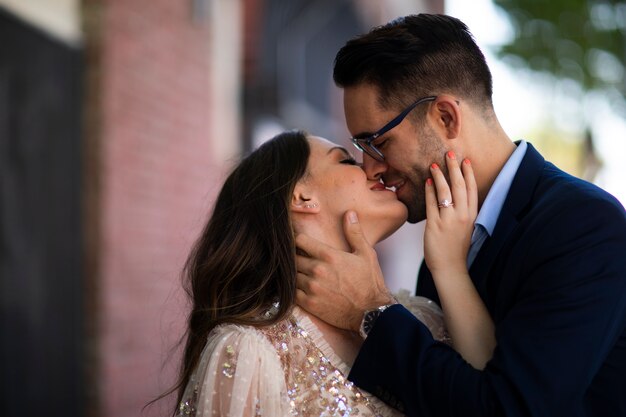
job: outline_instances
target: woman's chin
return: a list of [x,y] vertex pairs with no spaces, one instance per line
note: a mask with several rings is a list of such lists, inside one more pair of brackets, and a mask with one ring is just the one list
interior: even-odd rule
[[[394,233],[406,222],[408,216],[408,212],[405,208],[402,212],[395,216],[388,216],[382,221],[376,223],[377,227],[377,230],[371,230],[372,239],[367,239],[371,244],[375,244],[381,242],[386,239]],[[367,232],[366,235],[367,238]]]

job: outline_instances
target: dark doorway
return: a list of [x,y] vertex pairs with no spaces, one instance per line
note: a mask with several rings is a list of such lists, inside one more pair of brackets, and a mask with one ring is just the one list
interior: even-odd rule
[[18,19],[6,10],[0,9],[0,379],[0,413],[4,416],[83,416],[83,339],[81,255],[80,165],[81,53],[79,48],[68,46]]

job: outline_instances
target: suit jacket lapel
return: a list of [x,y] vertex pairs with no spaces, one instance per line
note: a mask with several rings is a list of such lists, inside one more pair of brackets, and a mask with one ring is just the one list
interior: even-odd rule
[[[511,234],[519,224],[519,220],[532,198],[537,182],[540,177],[546,160],[529,143],[526,153],[514,178],[493,231],[493,235],[486,240],[477,255],[470,269],[470,275],[482,299],[488,301],[488,293],[487,289],[492,287],[491,279],[498,280],[502,278],[498,276],[490,277],[493,264]],[[487,303],[488,307],[492,303]]]

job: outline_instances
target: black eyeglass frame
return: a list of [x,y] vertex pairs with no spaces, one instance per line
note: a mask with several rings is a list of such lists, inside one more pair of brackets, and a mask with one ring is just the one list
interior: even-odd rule
[[352,137],[350,139],[354,146],[361,151],[366,153],[374,159],[380,162],[384,162],[385,158],[382,152],[373,145],[372,142],[400,124],[415,107],[420,104],[436,100],[437,96],[428,96],[419,99],[410,105],[397,116],[376,132],[373,134],[363,138]]

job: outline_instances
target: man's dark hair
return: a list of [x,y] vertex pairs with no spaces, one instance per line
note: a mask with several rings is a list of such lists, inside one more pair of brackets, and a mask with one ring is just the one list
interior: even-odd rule
[[419,14],[399,18],[351,40],[338,52],[335,61],[333,78],[336,84],[343,88],[365,83],[375,86],[379,91],[380,105],[384,107],[407,105],[420,97],[445,93],[453,94],[487,109],[492,109],[492,77],[483,55],[466,25],[457,18],[444,15]]

